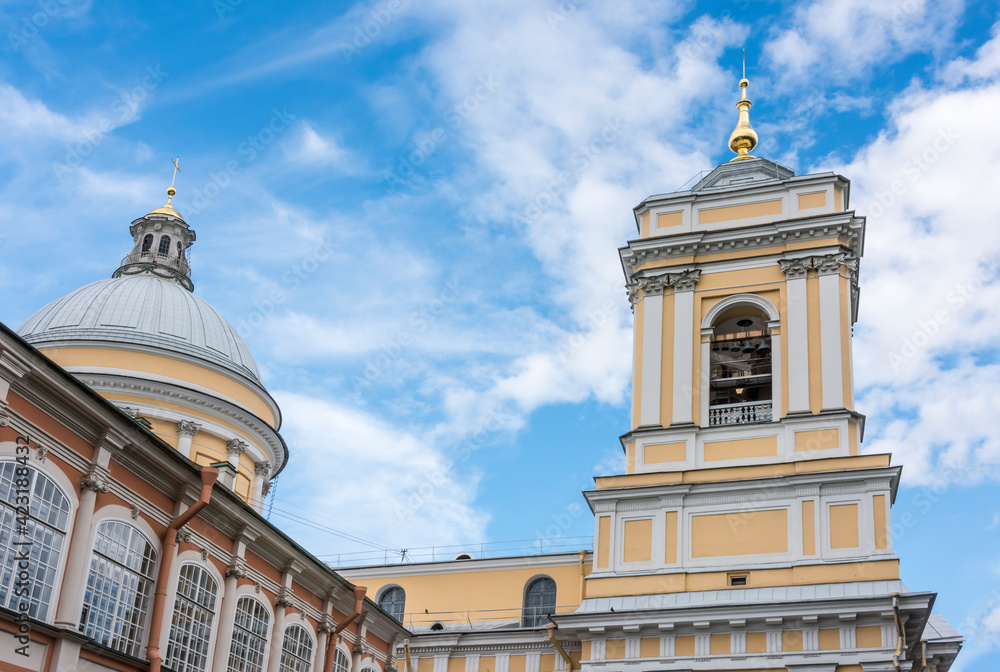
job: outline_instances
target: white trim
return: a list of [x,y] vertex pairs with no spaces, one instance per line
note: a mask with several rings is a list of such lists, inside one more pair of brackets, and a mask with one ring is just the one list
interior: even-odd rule
[[769,320],[780,320],[780,314],[772,302],[758,295],[750,293],[741,293],[727,296],[719,301],[708,310],[701,324],[701,328],[706,329],[713,328],[716,318],[722,313],[735,306],[744,305],[752,306],[765,313]]
[[840,284],[841,278],[839,274],[821,274],[818,279],[819,283],[819,299],[822,385],[822,408],[827,409],[837,409],[845,406],[843,390],[843,373],[841,327]]
[[786,279],[787,323],[784,332],[787,338],[788,380],[788,412],[804,412],[810,410],[809,387],[809,363],[808,302],[807,279],[803,277]]
[[679,292],[674,291],[674,311],[673,388],[671,425],[693,423],[693,391],[694,319],[694,291]]
[[663,310],[664,298],[662,294],[645,295],[642,300],[643,312],[642,368],[640,414],[639,425],[661,425],[660,404],[662,369],[662,348]]

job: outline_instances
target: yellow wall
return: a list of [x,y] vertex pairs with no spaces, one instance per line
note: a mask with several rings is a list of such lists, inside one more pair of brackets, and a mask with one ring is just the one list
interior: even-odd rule
[[597,568],[606,568],[610,566],[610,548],[611,516],[600,516],[598,520],[597,560]]
[[634,332],[634,354],[633,377],[633,398],[632,425],[633,429],[639,426],[641,402],[642,362],[644,311],[644,303],[641,299],[634,304],[635,325]]
[[675,298],[672,292],[666,292],[663,298],[662,338],[661,357],[660,414],[660,421],[662,426],[668,426],[672,423],[673,403],[673,379],[674,371],[673,367],[674,355],[674,326]]
[[876,550],[884,550],[888,548],[887,520],[886,515],[886,495],[876,495],[873,499],[873,520]]
[[860,545],[858,504],[843,504],[829,506],[830,530],[830,548],[835,549],[858,548]]
[[881,626],[865,626],[856,628],[856,641],[858,648],[878,648],[883,645],[881,631]]
[[623,545],[623,561],[628,562],[649,562],[652,558],[652,519],[641,519],[639,520],[628,520],[624,522]]
[[678,534],[677,521],[678,513],[675,511],[667,511],[665,514],[665,547],[664,560],[666,564],[672,564],[677,562],[677,544]]
[[815,527],[815,502],[811,500],[802,501],[802,518],[803,540],[803,555],[810,556],[816,554],[815,545],[816,540]]
[[684,461],[686,458],[686,443],[682,442],[677,443],[655,444],[648,444],[644,447],[643,464],[645,465]]
[[712,461],[777,456],[777,436],[727,441],[705,442],[704,447],[704,461]]
[[804,451],[832,449],[838,448],[840,444],[839,429],[834,427],[819,430],[799,431],[794,433],[794,440],[795,450],[799,452]]
[[675,639],[675,656],[693,656],[695,652],[695,640],[694,636],[677,636]]
[[715,655],[728,655],[731,651],[731,636],[728,634],[712,634],[710,637],[710,654]]
[[747,653],[762,653],[766,652],[766,632],[749,632],[746,636],[746,649]]
[[736,513],[692,516],[692,555],[697,558],[776,553],[784,553],[788,551],[788,510],[778,510],[752,511]]
[[833,629],[820,629],[818,634],[819,636],[819,650],[837,650],[841,648],[840,643],[840,630],[835,628]]
[[807,280],[806,288],[807,300],[808,350],[809,405],[813,414],[818,414],[822,409],[822,350],[818,274],[813,270]]
[[652,638],[642,638],[640,641],[640,657],[645,658],[652,658],[659,657],[660,651],[660,640],[657,636]]
[[798,194],[798,208],[801,210],[824,207],[826,206],[826,191],[803,194]]
[[698,221],[702,225],[733,221],[769,215],[782,215],[782,203],[781,199],[717,208],[702,209],[698,211]]
[[[551,577],[557,585],[557,613],[575,610],[580,602],[580,570],[578,560],[573,558],[565,565],[550,567],[531,567],[470,571],[471,564],[460,563],[445,566],[440,573],[380,578],[351,577],[351,583],[368,586],[370,596],[374,599],[384,586],[399,585],[405,590],[405,626],[427,626],[439,621],[446,625],[450,622],[520,620],[524,590],[528,581],[534,577],[543,575]],[[591,566],[585,564],[584,571],[589,575]]]
[[677,211],[678,212],[662,213],[657,214],[657,228],[660,229],[669,228],[679,226],[683,223],[683,212]]
[[55,348],[41,350],[51,359],[61,366],[114,368],[159,375],[195,384],[214,391],[243,405],[273,427],[276,419],[263,399],[253,390],[221,374],[194,364],[170,358],[144,353],[104,348]]

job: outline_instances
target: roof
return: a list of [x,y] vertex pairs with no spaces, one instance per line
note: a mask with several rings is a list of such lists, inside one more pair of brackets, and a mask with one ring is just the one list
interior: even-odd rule
[[18,330],[17,334],[36,347],[43,348],[48,344],[82,341],[135,344],[187,355],[213,363],[261,386],[259,369],[249,349],[234,327],[206,301],[172,280],[147,274],[106,279],[89,284],[50,303],[36,312]]

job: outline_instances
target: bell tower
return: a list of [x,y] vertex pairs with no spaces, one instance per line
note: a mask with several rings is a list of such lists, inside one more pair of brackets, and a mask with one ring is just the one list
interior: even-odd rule
[[736,157],[705,174],[690,190],[648,197],[633,209],[638,237],[619,250],[635,324],[631,424],[620,440],[626,456],[625,473],[597,478],[594,490],[584,493],[595,516],[594,566],[586,580],[584,605],[576,614],[556,619],[583,641],[583,671],[597,672],[611,661],[635,659],[637,672],[671,669],[901,670],[900,661],[940,656],[938,670],[946,670],[961,644],[956,632],[951,640],[920,644],[934,594],[908,592],[899,579],[899,560],[892,547],[890,510],[902,470],[885,454],[859,454],[865,419],[854,407],[851,341],[859,303],[858,268],[864,249],[865,219],[850,209],[850,181],[833,172],[799,175],[779,164],[750,154],[759,140],[749,121],[748,79],[742,78],[737,125],[728,142]]

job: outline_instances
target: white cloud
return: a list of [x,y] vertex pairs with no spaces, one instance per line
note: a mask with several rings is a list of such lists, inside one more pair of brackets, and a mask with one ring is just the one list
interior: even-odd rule
[[357,160],[331,136],[324,136],[317,132],[308,122],[301,122],[295,134],[283,148],[287,160],[294,164],[312,167],[335,167],[339,172],[348,173],[354,172],[353,165]]
[[[862,302],[855,349],[855,367],[862,411],[872,416],[867,441],[871,450],[893,450],[896,460],[905,463],[904,478],[917,484],[943,479],[970,483],[985,478],[1000,478],[1000,440],[992,430],[1000,413],[1000,351],[995,336],[1000,330],[1000,226],[1000,206],[995,197],[995,158],[1000,150],[1000,140],[994,132],[995,110],[1000,103],[1000,82],[995,77],[968,88],[913,86],[891,106],[891,126],[839,171],[853,179],[852,207],[869,216],[865,258],[862,263]],[[960,66],[969,72],[984,72],[976,60]],[[979,53],[993,53],[990,44]],[[959,73],[957,65],[946,70]]]
[[[488,516],[472,506],[479,477],[463,466],[461,454],[436,448],[422,437],[355,408],[290,392],[277,392],[286,422],[281,432],[295,455],[294,491],[282,490],[278,507],[339,529],[360,531],[361,536],[374,537],[393,548],[467,543],[484,538]],[[309,540],[309,550],[321,555],[344,547],[343,542],[304,530],[297,538]],[[283,527],[295,529],[295,523],[282,523]],[[336,512],[334,518],[328,518],[327,512]]]

